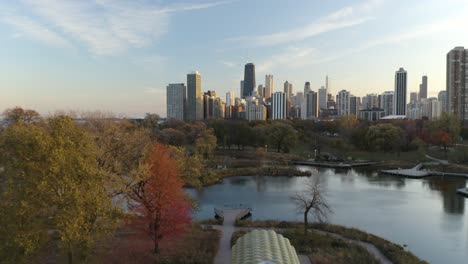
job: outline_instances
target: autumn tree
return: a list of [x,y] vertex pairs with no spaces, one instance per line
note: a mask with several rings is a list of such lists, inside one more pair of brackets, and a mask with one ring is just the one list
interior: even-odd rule
[[383,151],[400,151],[401,146],[403,143],[403,131],[401,128],[391,124],[376,124],[378,125],[373,125],[369,127],[366,133],[366,137],[368,145],[371,150],[377,149]]
[[38,121],[40,117],[39,113],[34,110],[26,109],[24,109],[20,107],[16,107],[14,108],[5,110],[3,114],[5,121],[7,124],[11,124],[20,122],[27,123]]
[[134,214],[134,226],[138,228],[149,236],[153,242],[153,250],[155,254],[158,254],[161,241],[165,239],[183,232],[190,222],[190,212],[192,204],[183,190],[183,181],[180,176],[179,165],[177,161],[174,157],[173,151],[167,146],[157,143],[149,153],[146,164],[146,171],[141,177],[140,181],[132,187],[131,200],[129,207]]
[[60,246],[66,253],[69,264],[76,260],[83,261],[96,240],[102,235],[112,232],[120,211],[114,207],[111,197],[106,189],[105,178],[99,167],[97,160],[97,149],[91,137],[82,129],[77,128],[75,122],[68,117],[50,117],[46,124],[18,123],[9,127],[2,136],[0,160],[2,169],[2,178],[5,177],[7,185],[2,190],[0,202],[1,211],[2,227],[7,227],[6,242],[2,240],[1,251],[18,245],[18,256],[30,255],[40,248],[45,241],[43,236],[53,229],[60,239]]
[[305,185],[305,190],[290,197],[296,206],[298,213],[303,214],[304,220],[304,237],[307,234],[308,218],[309,213],[312,213],[316,220],[320,222],[325,222],[328,216],[332,211],[327,202],[325,190],[318,176],[314,176],[309,178]]

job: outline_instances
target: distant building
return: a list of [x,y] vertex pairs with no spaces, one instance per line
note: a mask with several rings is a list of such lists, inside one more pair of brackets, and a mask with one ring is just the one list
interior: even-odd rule
[[370,121],[376,121],[382,118],[383,118],[385,113],[383,109],[379,108],[373,108],[371,109],[364,109],[359,111],[359,117],[357,117],[361,120]]
[[244,80],[241,80],[240,83],[240,98],[243,98],[244,90]]
[[259,86],[258,84],[257,91],[257,95],[260,97],[265,97],[265,88],[261,83]]
[[336,101],[338,111],[338,115],[341,116],[349,115],[350,113],[350,104],[349,106],[350,101],[349,96],[350,98],[350,92],[346,91],[347,90],[343,90],[339,92],[337,96],[337,103]]
[[248,63],[245,65],[244,76],[244,86],[243,91],[242,98],[245,98],[252,95],[256,87],[255,74],[255,65],[252,63]]
[[366,96],[362,97],[362,100],[361,109],[369,109],[381,107],[379,105],[379,96],[376,94],[367,94]]
[[274,82],[273,75],[266,75],[265,78],[265,93],[264,97],[267,99],[271,98],[272,95],[274,91]]
[[203,94],[203,117],[205,120],[214,118],[214,112],[215,112],[214,108],[216,96],[216,92],[214,91],[208,91]]
[[425,99],[427,98],[428,80],[427,76],[422,76],[422,81],[419,87],[419,100]]
[[284,119],[286,118],[286,97],[285,93],[281,92],[274,92],[272,98],[272,103],[271,101],[272,107],[272,118],[273,120]]
[[201,76],[198,71],[196,71],[190,74],[187,74],[187,102],[186,119],[190,121],[203,120],[203,103],[201,89]]
[[327,94],[328,96],[327,90],[326,88],[322,86],[318,91],[319,103],[319,108],[322,109],[326,109],[327,107]]
[[399,70],[395,72],[395,81],[394,102],[394,113],[397,115],[406,115],[407,90],[407,72],[402,68],[399,69]]
[[350,100],[349,105],[349,114],[351,115],[355,115],[356,117],[359,115],[359,111],[361,108],[361,98],[359,97],[353,96],[355,95],[350,95],[349,100]]
[[184,120],[185,113],[186,97],[186,86],[182,83],[178,84],[169,84],[166,89],[166,97],[167,115],[167,119],[171,119]]
[[291,104],[291,100],[293,85],[287,81],[284,84],[284,92],[286,99],[286,117],[289,117],[292,105]]
[[447,91],[445,90],[438,92],[438,99],[441,103],[441,111],[443,112],[447,112]]
[[311,88],[310,82],[305,82],[304,88],[304,92],[303,93],[305,97],[308,93],[308,92],[312,91]]
[[458,117],[465,122],[468,120],[468,55],[468,49],[464,49],[464,47],[456,47],[450,51],[447,55],[447,67],[446,88],[447,90],[448,112],[454,114]]
[[234,92],[230,91],[226,93],[226,105],[229,106],[234,105],[235,103],[234,98],[235,100],[235,97]]
[[394,92],[392,91],[385,91],[381,96],[380,109],[381,107],[384,111],[384,116],[386,116],[393,115],[394,113],[393,109],[394,103],[393,104],[394,96]]
[[414,103],[418,101],[418,93],[416,92],[411,92],[410,95],[410,103]]
[[267,111],[266,107],[257,100],[255,99],[256,100],[249,101],[247,102],[246,109],[246,119],[250,121],[262,120],[266,120],[267,118]]
[[214,99],[213,114],[213,118],[218,119],[224,119],[225,117],[225,111],[226,105],[222,100],[220,97],[218,97]]
[[309,91],[306,95],[306,114],[305,112],[306,119],[314,119],[318,118],[319,114],[318,99],[318,94],[317,92]]

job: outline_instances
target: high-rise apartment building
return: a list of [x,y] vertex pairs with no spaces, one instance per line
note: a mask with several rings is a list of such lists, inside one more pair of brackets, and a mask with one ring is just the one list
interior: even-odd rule
[[447,91],[445,90],[438,92],[438,101],[440,101],[441,105],[441,112],[447,112]]
[[234,99],[235,97],[234,92],[230,91],[226,93],[226,105],[229,106],[234,105],[235,103]]
[[265,99],[270,99],[274,91],[274,82],[273,75],[266,75],[265,78]]
[[203,120],[203,103],[201,89],[201,76],[199,72],[195,71],[187,75],[187,102],[186,119],[190,121]]
[[379,108],[379,96],[376,94],[367,94],[366,96],[362,97],[362,109],[366,109]]
[[319,115],[318,98],[318,94],[317,92],[309,91],[306,95],[305,100],[306,98],[306,119],[314,119],[318,117]]
[[428,81],[428,79],[426,75],[422,76],[422,81],[419,87],[419,100],[428,98],[427,97]]
[[273,120],[284,119],[286,118],[286,98],[285,93],[281,92],[274,92],[272,96],[272,103],[271,101],[272,109],[272,118]]
[[414,103],[418,101],[418,93],[416,92],[410,92],[410,103]]
[[350,95],[349,100],[350,100],[349,105],[349,114],[351,115],[355,115],[356,117],[359,115],[359,111],[361,108],[361,98],[353,95]]
[[393,114],[393,110],[394,102],[393,104],[394,96],[394,92],[392,91],[385,91],[381,96],[381,98],[380,109],[381,107],[384,111],[384,116],[394,115]]
[[261,103],[256,99],[249,101],[246,104],[246,116],[247,120],[251,121],[262,120],[266,120],[267,116],[267,108]]
[[327,94],[328,96],[327,89],[323,86],[318,90],[319,104],[319,109],[326,109],[327,107]]
[[240,97],[242,100],[242,97],[244,93],[244,80],[241,80],[240,83]]
[[186,94],[186,86],[182,83],[177,84],[169,84],[166,88],[166,97],[167,115],[167,119],[171,119],[184,120],[185,116]]
[[304,93],[303,93],[305,97],[311,90],[311,87],[310,82],[305,82],[304,89]]
[[290,84],[287,80],[284,84],[284,92],[286,99],[286,117],[289,117],[292,105],[291,99],[293,86],[291,82]]
[[395,80],[394,101],[394,111],[395,115],[406,115],[407,90],[407,72],[403,69],[405,68],[400,68],[399,70],[395,72]]
[[259,86],[258,84],[257,91],[257,95],[260,97],[265,97],[265,89],[264,85],[260,84]]
[[338,115],[341,116],[349,115],[350,113],[350,104],[349,106],[350,101],[349,96],[350,98],[350,92],[345,90],[343,90],[338,93],[336,103],[338,111]]
[[241,94],[242,98],[245,98],[253,95],[253,93],[256,87],[255,74],[255,65],[252,63],[248,63],[245,65],[244,76],[244,83],[243,94]]
[[447,97],[448,107],[447,105],[448,112],[454,114],[460,118],[464,122],[468,121],[468,49],[464,49],[464,47],[456,47],[450,51],[447,55],[447,70],[446,83]]

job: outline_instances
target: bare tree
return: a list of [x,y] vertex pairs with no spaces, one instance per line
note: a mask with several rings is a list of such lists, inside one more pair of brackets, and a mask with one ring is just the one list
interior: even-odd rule
[[317,176],[313,176],[308,179],[306,185],[305,183],[306,188],[303,192],[297,193],[289,198],[295,203],[298,212],[304,215],[304,235],[307,235],[308,216],[311,212],[315,218],[321,223],[326,221],[328,216],[332,211],[327,203],[326,198],[326,193],[324,188],[319,177]]

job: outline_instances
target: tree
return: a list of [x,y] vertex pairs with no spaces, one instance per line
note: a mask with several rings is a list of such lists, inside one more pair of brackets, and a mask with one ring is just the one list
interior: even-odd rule
[[2,193],[2,198],[0,204],[2,213],[14,216],[6,218],[15,221],[8,226],[14,226],[19,221],[23,222],[19,228],[13,228],[9,235],[21,249],[20,255],[27,255],[39,248],[44,240],[40,240],[40,235],[45,233],[49,230],[54,230],[60,238],[60,245],[67,254],[69,263],[73,262],[77,257],[83,261],[95,241],[102,235],[110,233],[114,228],[119,215],[119,210],[114,207],[110,196],[106,188],[105,178],[99,167],[96,154],[97,150],[94,142],[87,132],[76,127],[75,122],[68,117],[52,117],[43,125],[17,123],[8,128],[2,138],[1,160],[2,174],[8,183]]
[[290,125],[281,123],[276,123],[270,127],[268,134],[268,138],[271,145],[273,145],[280,153],[282,149],[285,152],[289,152],[290,148],[294,146],[297,142],[297,137],[296,132]]
[[217,145],[217,139],[213,132],[212,128],[201,130],[197,137],[195,141],[195,146],[196,152],[200,155],[201,155],[206,159],[210,157],[213,153]]
[[305,190],[301,193],[297,193],[289,198],[294,202],[299,213],[303,214],[304,220],[304,237],[307,233],[308,218],[308,214],[312,212],[313,216],[320,222],[324,222],[327,220],[328,214],[332,212],[332,211],[327,202],[325,196],[326,194],[324,189],[318,176],[311,176],[305,184]]
[[134,214],[133,222],[135,226],[148,235],[153,241],[153,252],[158,255],[160,242],[169,237],[179,234],[184,231],[187,226],[190,222],[190,211],[193,206],[183,190],[183,182],[180,176],[178,162],[174,157],[172,150],[167,146],[160,144],[156,144],[150,152],[146,164],[146,169],[140,181],[132,187],[132,192],[130,196],[131,200],[129,208]]
[[24,109],[20,107],[16,107],[14,108],[5,110],[3,114],[5,121],[7,124],[11,124],[20,122],[27,123],[34,122],[40,120],[40,116],[39,113],[34,110]]
[[373,125],[369,127],[366,133],[366,138],[370,149],[378,149],[382,151],[400,151],[401,146],[403,142],[403,130],[395,125],[389,124],[376,124],[378,125]]

